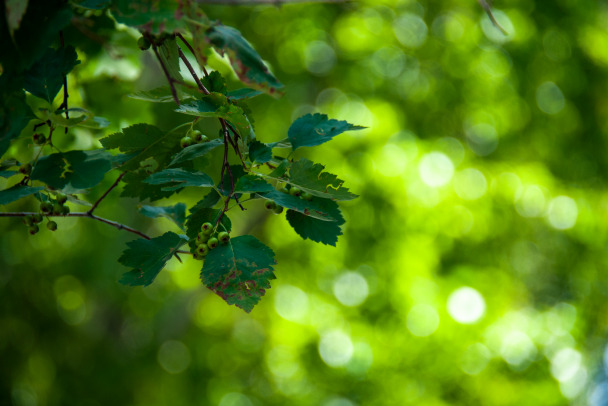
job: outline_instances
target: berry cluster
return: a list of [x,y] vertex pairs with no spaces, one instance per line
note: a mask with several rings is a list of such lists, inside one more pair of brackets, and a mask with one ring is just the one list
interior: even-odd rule
[[180,141],[180,147],[184,148],[195,144],[207,142],[210,140],[198,130],[190,130]]
[[214,249],[220,244],[226,244],[230,241],[230,236],[228,232],[224,231],[216,233],[213,227],[212,223],[206,222],[201,226],[201,230],[198,234],[193,244],[191,244],[191,251],[195,259],[203,260],[210,250]]

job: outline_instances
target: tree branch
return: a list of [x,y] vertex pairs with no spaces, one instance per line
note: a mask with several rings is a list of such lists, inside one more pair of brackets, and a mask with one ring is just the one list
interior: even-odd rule
[[104,194],[96,201],[88,212],[90,214],[94,213],[93,212],[98,206],[101,202],[118,184],[121,180],[126,174],[128,172],[122,172],[116,180]]
[[179,98],[178,98],[174,84],[174,80],[170,75],[159,54],[156,45],[152,42],[152,47],[156,57],[157,58],[166,77],[169,83],[170,89],[174,100],[178,106],[180,105]]

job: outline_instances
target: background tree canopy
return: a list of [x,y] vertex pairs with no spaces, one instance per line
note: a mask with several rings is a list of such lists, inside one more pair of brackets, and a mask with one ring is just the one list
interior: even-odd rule
[[[283,98],[260,96],[250,103],[258,139],[266,143],[283,140],[292,121],[308,113],[321,113],[368,128],[343,134],[317,149],[298,148],[295,156],[325,163],[327,171],[338,174],[359,197],[341,205],[346,222],[336,247],[301,240],[285,219],[270,215],[260,205],[258,217],[235,212],[232,235],[253,234],[273,247],[279,264],[264,300],[249,314],[229,305],[199,283],[200,261],[171,259],[151,287],[120,286],[116,281],[129,269],[115,262],[134,235],[86,219],[58,218],[58,230],[30,236],[20,220],[0,218],[0,404],[29,405],[311,405],[334,406],[377,405],[608,405],[606,346],[608,299],[608,209],[606,144],[608,137],[608,8],[599,2],[497,0],[494,15],[508,35],[503,35],[474,0],[363,0],[350,3],[241,7],[202,5],[207,15],[243,32],[283,84]],[[143,121],[168,130],[184,120],[168,103],[148,103],[126,95],[167,84],[153,53],[137,49],[138,31],[116,23],[107,11],[85,11],[81,14],[44,16],[71,21],[62,34],[80,61],[68,76],[70,104],[87,108],[109,121],[107,129],[78,128],[53,136],[58,148],[87,150],[101,147],[100,139]],[[139,200],[119,198],[115,192],[105,200],[98,213],[154,235],[180,230],[169,220],[152,221],[138,212]],[[4,154],[26,162],[32,159],[32,121]],[[229,91],[238,81],[227,59],[215,54],[208,65],[229,79]],[[157,203],[165,207],[182,200],[193,206],[201,197],[188,191]],[[2,206],[2,212],[34,210],[35,201],[23,200]],[[116,179],[107,175],[91,195],[100,196]],[[219,178],[220,160],[210,162],[213,178]],[[10,20],[1,43],[10,48]],[[15,182],[1,176],[0,190]],[[46,89],[60,89],[62,84],[48,83]],[[27,103],[37,104],[32,90]]]

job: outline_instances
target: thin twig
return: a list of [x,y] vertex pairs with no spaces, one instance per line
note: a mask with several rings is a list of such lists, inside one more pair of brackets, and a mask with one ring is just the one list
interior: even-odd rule
[[[192,47],[188,42],[181,34],[182,33],[177,33],[176,36],[180,38],[185,45],[187,46],[190,51],[194,56],[196,59],[196,53],[195,53],[193,48]],[[202,63],[199,62],[199,64],[205,76],[208,76],[208,73],[205,67]]]
[[192,66],[184,54],[179,46],[177,47],[179,56],[182,60],[188,69],[199,88],[201,90],[207,95],[209,95],[210,91],[204,86],[196,74]]
[[118,185],[121,180],[126,174],[128,172],[122,172],[111,186],[106,191],[94,204],[88,212],[91,215],[105,197]]
[[154,52],[169,83],[170,89],[174,100],[178,106],[180,105],[179,98],[178,98],[174,84],[174,80],[170,75],[160,56],[158,52],[157,47],[153,42],[152,47]]

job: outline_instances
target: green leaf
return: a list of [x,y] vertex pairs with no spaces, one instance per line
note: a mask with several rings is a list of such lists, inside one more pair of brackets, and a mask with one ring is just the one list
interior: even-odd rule
[[235,186],[235,193],[242,193],[269,192],[275,190],[274,187],[259,177],[254,175],[247,175],[240,177]]
[[153,174],[145,180],[145,183],[156,185],[172,183],[172,186],[164,187],[161,189],[164,191],[170,191],[179,189],[190,186],[199,187],[209,187],[214,185],[213,181],[207,174],[200,172],[192,172],[179,168],[170,168]]
[[[133,93],[128,95],[128,97],[138,100],[160,103],[173,103],[174,101],[173,96],[169,87],[164,85],[163,87],[155,88],[150,90],[142,91],[137,91]],[[177,95],[181,102],[187,101],[191,101],[193,97],[192,95],[186,92],[180,90],[179,87],[176,87]]]
[[252,131],[251,125],[242,108],[235,105],[230,102],[226,95],[219,93],[212,93],[209,95],[205,95],[199,100],[186,104],[181,105],[174,111],[186,114],[202,117],[214,117],[223,118],[227,120],[232,124],[243,139],[248,139]]
[[47,0],[28,5],[27,11],[18,29],[14,31],[13,38],[9,38],[8,26],[5,30],[7,37],[2,36],[0,43],[0,64],[5,72],[22,72],[28,69],[41,58],[52,44],[57,41],[59,31],[69,24],[73,15],[67,2],[56,0]]
[[6,0],[6,18],[8,26],[9,31],[12,38],[14,32],[19,28],[22,19],[26,11],[28,4],[28,0]]
[[145,124],[136,124],[122,129],[122,132],[112,134],[109,136],[100,140],[103,146],[107,149],[113,149],[118,148],[121,152],[135,155],[122,164],[121,169],[126,170],[137,170],[142,162],[151,157],[162,167],[167,165],[172,155],[181,150],[179,143],[182,133],[177,131],[166,133],[153,125]]
[[148,199],[154,201],[171,196],[175,191],[165,191],[161,185],[153,185],[143,182],[150,176],[146,169],[142,169],[137,171],[129,172],[124,176],[122,180],[125,184],[125,185],[121,194],[122,197],[130,197],[137,198],[141,201]]
[[259,95],[264,93],[258,90],[247,88],[243,88],[232,91],[228,92],[227,95],[230,99],[235,100],[243,100],[252,98]]
[[69,119],[64,118],[65,110],[60,110],[54,113],[51,112],[47,109],[39,109],[39,118],[44,121],[50,120],[55,127],[83,127],[97,129],[101,129],[106,127],[109,125],[109,121],[102,117],[96,117],[90,112],[85,109],[79,108],[71,108],[67,110],[70,117]]
[[226,81],[222,76],[220,72],[216,71],[211,71],[209,75],[202,77],[201,81],[205,88],[211,92],[215,92],[225,94],[227,93]]
[[17,171],[7,170],[5,171],[0,171],[0,177],[7,178],[9,178],[18,173]]
[[253,140],[249,145],[249,156],[250,160],[254,163],[261,164],[268,162],[272,159],[272,149],[267,145],[259,141]]
[[318,199],[317,202],[324,210],[332,215],[338,221],[332,222],[322,221],[292,210],[287,210],[286,218],[295,231],[304,239],[310,239],[316,242],[320,242],[327,245],[335,246],[338,238],[342,233],[340,226],[345,222],[341,214],[337,203],[333,201],[325,199]]
[[162,0],[112,0],[112,13],[118,22],[124,24],[138,28],[142,31],[146,31],[156,35],[166,32],[170,33],[185,28],[184,11],[186,11],[186,1]]
[[257,89],[262,90],[270,94],[276,94],[278,89],[283,86],[270,72],[259,55],[243,37],[239,31],[231,27],[219,24],[217,24],[208,29],[206,33],[208,40],[220,54],[227,54],[231,62],[233,69],[241,81],[247,85]]
[[169,165],[169,166],[173,166],[185,162],[190,161],[194,159],[205,155],[214,149],[221,145],[223,145],[223,141],[219,139],[214,139],[207,142],[192,145],[183,149],[173,157],[173,159]]
[[[222,210],[218,210],[209,208],[200,208],[195,210],[196,206],[190,209],[191,213],[188,217],[186,224],[188,239],[194,239],[201,230],[201,226],[206,222],[209,222],[215,225]],[[220,228],[230,232],[232,225],[230,219],[225,215],[223,215],[220,224],[221,224]]]
[[80,62],[74,47],[68,46],[56,49],[48,48],[44,55],[25,73],[25,80],[24,89],[33,95],[46,100],[50,105],[63,85],[63,78]]
[[181,246],[187,242],[186,238],[171,232],[167,232],[161,236],[148,240],[144,239],[140,239],[126,243],[129,248],[125,250],[118,261],[122,264],[128,267],[133,267],[134,269],[125,273],[119,281],[121,284],[133,286],[147,286],[151,284],[167,262]]
[[191,212],[195,212],[201,209],[206,208],[211,208],[217,204],[220,200],[220,196],[216,190],[212,189],[203,199],[196,203],[196,205],[192,207]]
[[22,198],[38,192],[44,189],[44,187],[34,187],[19,185],[15,185],[10,188],[0,191],[0,205],[5,205],[12,202]]
[[152,218],[163,217],[168,219],[172,221],[180,228],[185,231],[184,227],[186,206],[184,203],[178,203],[173,206],[167,206],[161,207],[144,205],[139,208],[139,212],[143,215]]
[[77,5],[75,2],[74,6],[90,10],[102,10],[110,6],[112,1],[108,0],[82,0],[77,3]]
[[350,124],[345,121],[340,121],[333,119],[328,119],[327,115],[317,113],[313,115],[309,114],[301,117],[293,122],[288,131],[288,137],[292,145],[294,150],[300,147],[313,146],[319,145],[331,140],[334,137],[346,131],[364,129],[365,127]]
[[307,201],[295,196],[278,191],[274,190],[268,193],[258,194],[263,198],[274,201],[277,204],[288,209],[297,211],[307,216],[310,216],[325,221],[337,221],[338,219],[333,217],[329,212],[316,201]]
[[209,252],[205,259],[205,263],[201,272],[201,279],[206,286],[225,300],[229,305],[235,305],[249,313],[260,300],[270,286],[270,280],[275,279],[273,268],[276,263],[273,251],[254,237],[249,235],[245,235],[230,239],[228,244],[219,246]]
[[180,60],[179,56],[177,43],[175,38],[169,38],[164,41],[158,48],[158,52],[171,78],[178,80],[183,82],[183,78],[180,72]]
[[292,164],[289,173],[289,178],[287,182],[315,196],[323,198],[328,198],[338,200],[351,200],[357,197],[357,195],[350,193],[347,188],[342,187],[343,181],[337,178],[337,176],[327,172],[323,172],[324,166],[320,164],[316,164],[306,159],[300,159]]
[[26,101],[25,92],[21,89],[23,82],[21,76],[15,76],[8,73],[5,73],[0,76],[0,157],[8,150],[11,140],[19,136],[22,130],[26,127],[30,120],[36,118]]
[[31,178],[35,180],[39,180],[56,189],[73,190],[87,189],[96,186],[103,178],[106,172],[112,169],[112,155],[103,150],[83,151],[76,150],[65,153],[57,153],[43,157],[37,163],[32,173]]

